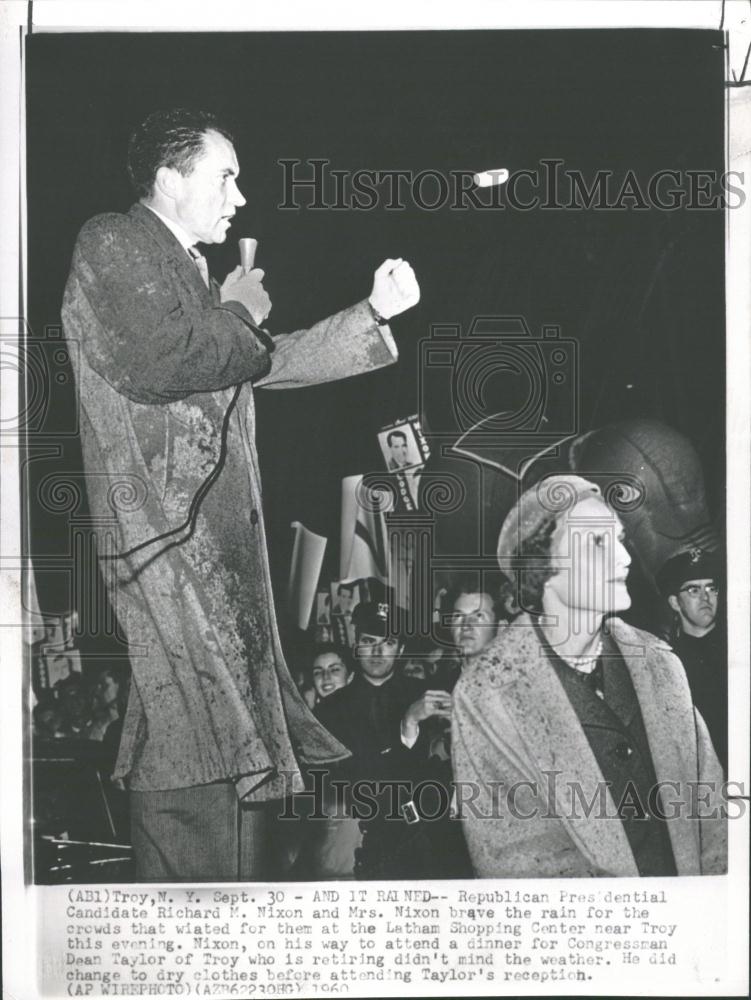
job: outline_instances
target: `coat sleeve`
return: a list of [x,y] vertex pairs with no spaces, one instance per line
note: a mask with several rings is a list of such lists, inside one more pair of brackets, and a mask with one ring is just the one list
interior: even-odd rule
[[694,708],[696,728],[698,770],[697,783],[697,813],[699,817],[700,855],[701,875],[725,874],[727,870],[727,806],[723,770],[712,744],[707,727],[698,710]]
[[256,381],[254,385],[269,388],[292,388],[323,383],[364,373],[393,363],[397,358],[398,352],[389,328],[378,328],[366,300],[327,318],[308,329],[275,337],[271,372]]
[[501,692],[463,675],[454,690],[452,721],[452,759],[455,787],[455,801],[475,874],[481,878],[592,877],[606,875],[579,850],[559,818],[547,814],[547,802],[534,771],[525,759],[511,715],[505,710]]
[[157,253],[130,218],[114,214],[95,217],[84,226],[77,241],[63,306],[63,316],[68,334],[80,337],[82,349],[91,367],[127,398],[140,403],[166,403],[195,393],[217,391],[265,374],[270,368],[270,355],[241,305],[218,306],[192,289],[175,257]]

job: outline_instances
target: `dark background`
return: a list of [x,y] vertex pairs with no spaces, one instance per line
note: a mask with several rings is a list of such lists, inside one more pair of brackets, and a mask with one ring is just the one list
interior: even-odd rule
[[[284,194],[280,158],[327,158],[334,169],[534,170],[542,159],[558,158],[590,179],[602,168],[614,171],[616,192],[628,169],[645,185],[655,170],[723,170],[723,52],[720,32],[604,31],[329,33],[170,35],[101,34],[32,36],[28,41],[28,277],[30,322],[35,339],[57,324],[73,244],[82,222],[101,211],[126,211],[131,201],[125,170],[126,141],[132,128],[153,109],[175,105],[207,107],[229,120],[235,133],[245,198],[226,244],[206,250],[212,272],[219,279],[237,263],[236,237],[250,234],[260,240],[258,256],[274,306],[269,323],[273,333],[303,327],[368,295],[374,268],[388,255],[409,258],[422,286],[422,302],[392,324],[402,353],[398,366],[342,383],[292,392],[258,393],[259,443],[273,576],[278,589],[287,576],[292,519],[328,536],[333,576],[338,556],[340,477],[383,468],[375,433],[382,425],[420,409],[430,427],[451,423],[448,397],[438,390],[421,402],[417,390],[418,344],[434,324],[455,323],[465,329],[480,314],[522,314],[533,332],[550,323],[580,344],[582,431],[635,416],[660,418],[690,437],[702,458],[713,513],[721,517],[724,484],[724,227],[722,211],[419,210],[409,198],[405,211],[280,210]],[[60,363],[61,384],[31,439],[28,506],[41,609],[59,612],[80,602],[68,573],[71,517],[85,516],[85,498],[73,512],[53,513],[36,499],[40,482],[53,471],[75,472],[81,463],[77,439],[57,432],[74,428],[75,406],[67,367]]]

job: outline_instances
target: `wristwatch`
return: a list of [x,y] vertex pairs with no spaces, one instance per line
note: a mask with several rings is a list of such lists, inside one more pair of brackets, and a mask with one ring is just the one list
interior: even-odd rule
[[380,327],[388,325],[389,321],[380,314],[368,299],[368,304],[370,308],[372,315],[376,325]]

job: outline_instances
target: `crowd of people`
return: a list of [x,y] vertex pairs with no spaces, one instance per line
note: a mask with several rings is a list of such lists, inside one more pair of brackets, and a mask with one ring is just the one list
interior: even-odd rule
[[[692,782],[705,782],[721,815],[721,789],[727,767],[727,659],[721,602],[722,569],[717,553],[693,548],[670,559],[656,577],[668,624],[664,638],[639,630],[615,616],[629,608],[628,577],[631,559],[620,522],[594,485],[576,476],[557,476],[546,488],[565,486],[571,493],[567,511],[549,511],[539,485],[525,493],[506,520],[498,542],[499,571],[459,572],[445,579],[431,637],[407,637],[402,612],[387,601],[363,601],[349,608],[353,641],[323,642],[314,623],[306,658],[294,672],[302,695],[318,721],[350,754],[336,763],[306,768],[304,790],[292,790],[268,806],[265,855],[269,874],[283,879],[421,878],[618,874],[664,875],[723,871],[725,826],[721,816],[685,818],[690,802],[667,800],[663,785],[670,782],[680,798]],[[76,673],[59,681],[33,709],[36,737],[106,741],[114,765],[128,682],[121,670],[104,666],[90,679]],[[597,823],[596,809],[611,807],[621,823]],[[579,816],[572,796],[591,810]],[[551,791],[550,775],[566,779]],[[551,796],[563,811],[550,813]]]
[[127,702],[128,680],[128,669],[117,666],[107,666],[96,669],[93,674],[74,672],[59,680],[48,690],[39,694],[33,710],[33,731],[36,738],[51,739],[70,738],[109,743],[118,737]]
[[[312,648],[302,685],[318,719],[352,752],[348,761],[307,778],[312,804],[301,806],[304,819],[291,837],[289,874],[299,878],[364,878],[577,875],[664,875],[722,871],[726,860],[722,785],[727,767],[727,659],[720,603],[722,571],[717,553],[693,548],[668,560],[656,579],[667,625],[665,637],[642,631],[615,617],[629,608],[628,576],[631,559],[617,514],[608,507],[596,486],[576,476],[556,476],[544,486],[570,490],[570,505],[564,512],[547,509],[539,485],[526,493],[506,520],[497,553],[504,572],[455,575],[443,590],[442,610],[431,641],[404,638],[399,616],[385,603],[362,603],[353,608],[354,651],[328,644]],[[688,799],[696,782],[707,782],[714,807],[700,818]],[[560,788],[550,788],[550,775],[565,777]],[[585,818],[576,811],[583,802],[591,805]],[[560,811],[549,812],[552,794]],[[541,796],[549,813],[539,813]]]

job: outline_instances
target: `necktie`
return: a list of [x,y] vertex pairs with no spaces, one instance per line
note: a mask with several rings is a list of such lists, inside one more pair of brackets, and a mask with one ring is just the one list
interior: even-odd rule
[[370,702],[370,721],[373,732],[373,737],[376,743],[376,752],[382,752],[388,745],[389,730],[388,725],[388,683],[378,686],[373,686]]
[[197,249],[194,245],[188,248],[188,252],[193,260],[201,276],[204,283],[208,288],[210,284],[208,266],[206,259]]

